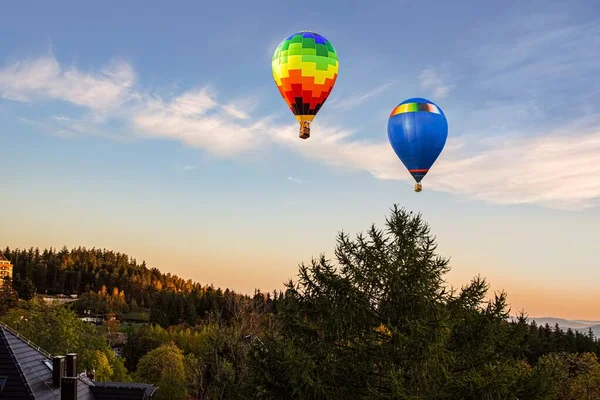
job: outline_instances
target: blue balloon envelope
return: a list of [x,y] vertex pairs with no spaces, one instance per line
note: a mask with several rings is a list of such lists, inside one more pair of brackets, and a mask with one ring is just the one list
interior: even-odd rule
[[394,108],[388,120],[388,138],[393,149],[402,162],[416,181],[415,191],[421,191],[421,182],[441,153],[445,145],[448,133],[448,123],[444,113],[435,103],[423,98],[411,98],[404,101]]

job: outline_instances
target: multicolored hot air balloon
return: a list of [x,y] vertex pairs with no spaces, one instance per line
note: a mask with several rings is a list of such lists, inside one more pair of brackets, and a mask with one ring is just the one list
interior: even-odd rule
[[291,35],[281,42],[275,51],[272,60],[272,70],[274,79],[282,96],[300,124],[300,138],[305,139],[310,138],[310,124],[328,97],[337,79],[339,63],[335,49],[329,41],[319,34],[308,31],[301,31]]
[[422,189],[421,181],[428,172],[444,148],[448,133],[448,122],[442,110],[435,103],[423,98],[411,98],[404,101],[394,108],[390,115],[388,122],[388,138],[393,149],[402,162],[416,181],[415,191],[419,193]]

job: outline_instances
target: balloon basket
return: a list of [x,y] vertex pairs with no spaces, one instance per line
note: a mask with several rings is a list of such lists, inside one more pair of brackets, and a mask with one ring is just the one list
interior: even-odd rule
[[305,121],[301,123],[299,133],[299,137],[302,139],[308,139],[310,136],[310,129],[309,122],[307,121]]
[[416,183],[414,188],[415,192],[421,192],[422,190],[422,185],[420,183]]

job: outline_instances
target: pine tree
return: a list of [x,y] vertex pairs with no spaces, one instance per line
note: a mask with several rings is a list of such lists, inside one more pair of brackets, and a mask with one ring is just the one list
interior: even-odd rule
[[395,206],[386,222],[386,230],[379,230],[373,225],[366,235],[360,233],[354,241],[343,232],[338,235],[335,264],[322,256],[308,265],[300,264],[298,282],[288,282],[285,297],[278,306],[278,320],[281,330],[265,337],[265,346],[257,346],[254,359],[258,366],[255,377],[260,392],[268,397],[313,399],[358,398],[464,399],[471,398],[505,399],[522,389],[516,387],[519,378],[514,343],[523,342],[518,336],[524,329],[516,329],[507,322],[506,295],[498,292],[490,302],[485,300],[489,285],[479,276],[460,290],[449,288],[443,279],[449,268],[449,261],[436,254],[436,244],[429,227],[420,216]]

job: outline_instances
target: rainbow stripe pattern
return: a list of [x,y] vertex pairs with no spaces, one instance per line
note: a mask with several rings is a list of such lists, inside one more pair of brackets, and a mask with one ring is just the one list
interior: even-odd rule
[[442,114],[441,110],[435,104],[429,103],[424,103],[413,102],[409,103],[403,103],[394,108],[389,116],[392,117],[399,114],[411,112],[419,112],[417,111],[429,112],[438,114]]
[[299,122],[306,121],[311,121],[323,105],[331,92],[338,76],[339,63],[336,51],[331,43],[321,35],[308,31],[301,31],[291,35],[281,42],[274,52],[272,60],[272,71],[275,82],[283,98]]

